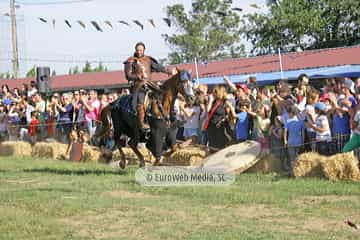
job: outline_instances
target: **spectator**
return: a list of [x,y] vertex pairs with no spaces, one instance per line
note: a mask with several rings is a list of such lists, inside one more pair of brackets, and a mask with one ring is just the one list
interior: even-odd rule
[[285,123],[284,140],[284,144],[287,148],[288,161],[289,159],[290,163],[289,164],[293,170],[295,162],[299,154],[300,149],[303,143],[303,135],[302,135],[304,128],[305,130],[305,125],[303,120],[298,119],[297,114],[298,116],[298,109],[294,106],[292,106],[288,108],[288,115],[289,117]]
[[212,150],[217,149],[222,149],[232,141],[232,134],[229,130],[229,121],[236,118],[235,112],[231,104],[227,100],[227,94],[225,88],[222,86],[216,86],[213,90],[213,96],[214,100],[206,121],[204,127],[207,131],[208,140],[209,142],[209,146]]

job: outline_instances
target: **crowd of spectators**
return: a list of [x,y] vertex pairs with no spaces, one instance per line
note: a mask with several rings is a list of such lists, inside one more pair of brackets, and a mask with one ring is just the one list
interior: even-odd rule
[[231,144],[253,139],[261,144],[262,151],[272,153],[282,160],[284,169],[290,172],[299,154],[305,152],[317,152],[322,155],[328,155],[355,150],[360,146],[360,79],[340,78],[324,79],[320,81],[310,81],[307,75],[303,74],[298,77],[298,81],[291,84],[281,80],[274,86],[258,86],[255,77],[250,77],[246,83],[240,84],[234,84],[228,77],[224,76],[224,84],[216,86],[209,92],[207,85],[199,85],[197,89],[199,96],[197,103],[193,105],[186,105],[183,101],[178,101],[178,118],[185,121],[184,129],[180,129],[178,137],[191,142],[208,145],[210,149],[215,151],[223,148]]
[[[360,144],[360,79],[336,78],[323,80],[315,87],[305,74],[299,76],[298,81],[291,84],[281,80],[276,85],[268,86],[258,86],[255,77],[250,77],[246,83],[234,84],[228,77],[224,76],[224,83],[213,87],[202,84],[196,86],[197,100],[192,104],[187,104],[178,98],[175,103],[175,112],[177,120],[182,123],[178,131],[177,138],[188,144],[198,144],[207,145],[211,151],[217,151],[231,144],[249,140],[259,141],[263,151],[272,153],[282,160],[284,169],[290,170],[299,153],[311,151],[324,155],[329,155],[341,152],[355,150]],[[124,89],[119,92],[98,95],[97,91],[93,90],[87,91],[82,89],[60,94],[54,92],[46,102],[43,95],[38,92],[34,81],[29,87],[25,84],[19,89],[11,89],[6,85],[1,85],[0,98],[0,141],[9,140],[21,140],[33,143],[47,139],[55,139],[60,142],[69,143],[72,129],[88,134],[89,144],[98,145],[94,137],[100,127],[99,115],[102,109],[123,94],[129,94],[129,89]]]

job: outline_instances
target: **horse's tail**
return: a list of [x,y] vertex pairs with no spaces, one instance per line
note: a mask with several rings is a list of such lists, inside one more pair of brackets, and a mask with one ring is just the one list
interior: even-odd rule
[[101,131],[94,137],[101,138],[108,137],[110,134],[112,128],[111,125],[111,106],[109,103],[109,105],[103,108],[100,114],[100,120],[102,124]]

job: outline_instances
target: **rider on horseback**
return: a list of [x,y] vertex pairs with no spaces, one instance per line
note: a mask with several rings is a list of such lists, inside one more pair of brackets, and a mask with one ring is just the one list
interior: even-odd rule
[[[145,114],[145,110],[144,103],[146,94],[148,87],[152,90],[156,91],[160,90],[155,83],[151,82],[151,72],[161,72],[169,74],[167,75],[172,75],[176,74],[176,69],[168,69],[163,66],[159,63],[153,58],[149,56],[144,55],[145,47],[144,43],[138,42],[135,46],[135,51],[134,56],[129,58],[124,62],[125,66],[125,76],[127,80],[131,83],[132,97],[132,107],[134,112],[137,112],[139,122],[142,129],[146,129],[150,127],[144,122]],[[141,66],[143,69],[140,75],[137,70],[141,61]]]

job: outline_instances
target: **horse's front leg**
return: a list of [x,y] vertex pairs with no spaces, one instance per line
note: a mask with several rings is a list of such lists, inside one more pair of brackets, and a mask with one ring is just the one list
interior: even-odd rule
[[119,164],[119,166],[122,170],[123,169],[126,167],[126,159],[125,154],[122,149],[122,147],[118,147],[121,157]]
[[130,147],[136,155],[138,157],[139,161],[139,167],[141,168],[145,166],[145,162],[144,157],[140,151],[138,150],[137,146],[131,145],[129,145]]

